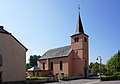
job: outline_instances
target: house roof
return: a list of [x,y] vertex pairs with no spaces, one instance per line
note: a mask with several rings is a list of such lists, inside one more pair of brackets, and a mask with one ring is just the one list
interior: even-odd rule
[[54,58],[59,57],[63,57],[68,56],[71,51],[72,50],[70,45],[68,46],[66,46],[53,49],[48,50],[47,52],[43,54],[43,55],[40,59]]
[[3,26],[0,26],[0,33],[2,33],[11,34],[9,32],[3,29]]
[[33,68],[28,69],[28,71],[37,71],[42,70],[36,66],[31,67]]
[[28,49],[21,43],[10,33],[8,31],[4,30],[4,27],[2,26],[0,26],[0,33],[3,33],[11,35],[20,45],[24,47],[27,52]]

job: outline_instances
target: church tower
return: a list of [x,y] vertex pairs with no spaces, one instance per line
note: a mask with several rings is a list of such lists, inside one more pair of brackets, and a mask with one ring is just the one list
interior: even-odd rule
[[82,75],[85,77],[89,76],[88,75],[88,65],[89,61],[88,56],[88,38],[89,36],[88,35],[84,33],[84,31],[80,15],[80,11],[78,17],[78,22],[76,26],[76,30],[75,35],[74,33],[71,37],[71,47],[74,51],[75,54],[73,58],[74,63],[73,63],[75,67],[74,66],[75,71],[74,69],[75,74],[77,71],[79,75],[79,72],[82,72]]

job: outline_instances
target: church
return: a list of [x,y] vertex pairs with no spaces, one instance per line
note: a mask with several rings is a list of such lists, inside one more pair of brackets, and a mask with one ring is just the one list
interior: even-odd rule
[[48,70],[50,75],[58,75],[60,73],[65,76],[69,76],[67,77],[74,76],[82,76],[80,77],[84,78],[88,77],[88,67],[89,59],[88,38],[89,37],[84,31],[80,15],[80,12],[78,16],[78,21],[76,27],[76,32],[74,34],[70,36],[71,38],[71,44],[67,46],[59,47],[60,48],[51,49],[44,53],[42,57],[37,61],[38,65],[39,68],[43,71]]

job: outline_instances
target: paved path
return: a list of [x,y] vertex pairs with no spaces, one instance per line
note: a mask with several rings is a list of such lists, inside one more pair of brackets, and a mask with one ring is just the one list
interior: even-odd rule
[[80,80],[75,80],[67,81],[63,81],[51,83],[44,83],[47,84],[120,84],[120,81],[108,81],[100,82],[100,80],[98,79],[78,79]]

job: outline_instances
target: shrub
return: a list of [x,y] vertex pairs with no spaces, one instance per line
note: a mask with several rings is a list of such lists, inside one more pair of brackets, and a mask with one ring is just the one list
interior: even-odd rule
[[117,75],[116,80],[120,80],[120,75]]
[[101,79],[101,81],[106,81],[113,80],[115,78],[112,76],[103,76],[99,79]]
[[101,78],[101,81],[105,81],[116,80],[120,80],[120,74],[119,76],[120,73],[119,72],[115,72],[113,75],[109,76],[101,76],[100,80]]
[[113,76],[118,77],[116,76],[120,75],[120,72],[115,72],[114,71]]
[[113,72],[106,72],[105,74],[106,76],[110,76],[113,75]]

